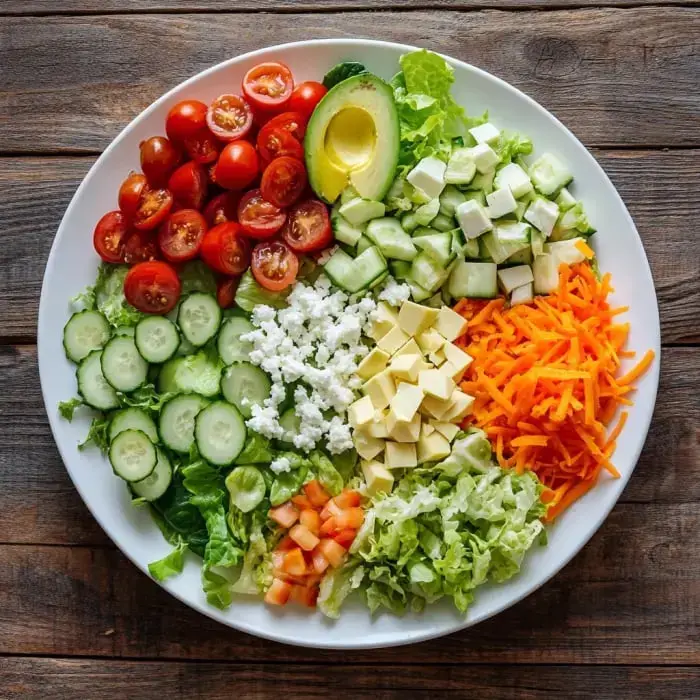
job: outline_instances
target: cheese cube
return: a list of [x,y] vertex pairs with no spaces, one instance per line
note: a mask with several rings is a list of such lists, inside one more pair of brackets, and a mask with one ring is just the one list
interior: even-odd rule
[[533,282],[528,284],[514,289],[510,297],[510,305],[513,306],[524,303],[529,303],[533,301]]
[[428,328],[436,320],[439,310],[424,306],[411,301],[405,301],[402,305],[398,315],[399,327],[410,336],[415,336],[421,333]]
[[391,412],[386,423],[388,429],[388,438],[397,442],[404,443],[414,443],[418,441],[420,434],[422,421],[420,413],[416,413],[414,417],[410,422],[394,421]]
[[441,460],[449,456],[451,452],[450,444],[446,438],[437,431],[428,436],[422,435],[419,439],[417,445],[417,458],[419,463]]
[[398,384],[396,393],[391,400],[389,415],[394,417],[396,421],[408,422],[412,420],[419,408],[424,397],[424,390],[418,386],[404,382]]
[[455,216],[460,227],[465,236],[468,240],[475,238],[492,229],[492,223],[484,207],[478,202],[474,200],[467,200],[459,205],[455,212]]
[[460,430],[459,426],[453,423],[433,421],[431,425],[438,432],[444,436],[447,440],[451,442],[456,436]]
[[501,269],[497,273],[499,285],[505,294],[507,295],[515,289],[534,281],[531,265],[519,265],[513,267]]
[[393,486],[394,481],[394,477],[386,468],[383,463],[375,460],[363,461],[361,465],[362,470],[367,486],[368,494],[373,495],[382,492],[390,492]]
[[417,381],[418,373],[422,367],[422,357],[419,355],[403,355],[399,356],[395,356],[390,365],[389,370],[396,379],[400,379],[415,383]]
[[533,225],[547,237],[551,234],[559,215],[559,208],[556,203],[542,198],[536,198],[530,205],[524,214],[524,218]]
[[386,368],[387,363],[390,358],[389,354],[379,348],[375,347],[360,363],[357,370],[357,375],[364,379],[369,379]]
[[442,421],[448,422],[461,420],[469,411],[475,399],[471,396],[457,389],[455,389],[452,394],[450,401],[450,405],[447,411],[440,417]]
[[402,329],[397,326],[393,328],[377,342],[377,347],[392,355],[404,345],[407,343],[410,338]]
[[370,397],[375,408],[380,410],[387,407],[396,392],[394,381],[388,370],[384,370],[366,382],[362,387],[363,393]]
[[419,373],[418,385],[426,395],[443,400],[449,400],[455,388],[455,383],[449,376],[437,369],[425,370]]
[[367,435],[374,438],[384,439],[388,438],[388,432],[386,424],[386,419],[383,415],[381,418],[365,425],[360,429]]
[[421,411],[438,420],[442,420],[444,415],[452,406],[451,400],[444,400],[429,396],[425,396],[421,405]]
[[416,447],[414,443],[402,443],[386,441],[386,466],[388,469],[405,468],[409,468],[417,466],[417,460]]
[[385,449],[385,441],[380,439],[374,438],[368,435],[363,431],[355,431],[353,435],[353,440],[356,450],[361,457],[366,460],[372,460]]
[[416,337],[416,341],[424,354],[428,354],[432,352],[440,349],[445,342],[445,339],[435,330],[431,328],[425,331]]
[[451,363],[455,368],[457,370],[465,370],[471,363],[473,359],[470,355],[452,343],[446,343],[442,349],[447,361]]
[[470,149],[471,155],[475,163],[477,171],[483,174],[494,170],[496,166],[500,161],[500,158],[496,152],[486,143],[482,143]]
[[429,422],[423,422],[421,426],[421,435],[428,436],[435,432],[436,428]]
[[364,425],[373,421],[375,414],[375,408],[369,395],[365,395],[349,406],[348,411],[348,419],[351,426],[356,427]]
[[411,338],[408,342],[403,345],[399,350],[394,353],[394,359],[403,355],[420,355],[422,354],[420,349],[414,338]]
[[443,306],[440,310],[437,320],[434,324],[434,328],[447,340],[451,342],[458,338],[466,331],[467,325],[467,320],[459,314],[454,311],[447,306]]
[[391,330],[398,325],[398,315],[386,302],[380,302],[376,310],[373,315],[373,320],[369,336],[378,341]]
[[457,369],[450,361],[446,361],[439,367],[439,371],[443,373],[448,377],[455,383],[460,381],[464,375],[466,369]]
[[486,195],[487,207],[487,213],[491,219],[495,219],[500,218],[516,210],[517,203],[509,187],[497,189],[493,192]]
[[440,196],[445,185],[444,176],[446,168],[446,164],[442,161],[434,157],[428,157],[422,159],[405,178],[409,183],[422,192],[430,199],[433,199]]
[[500,133],[499,129],[489,122],[485,123],[469,129],[469,132],[478,144],[486,143],[487,144],[492,145],[498,141],[500,137]]
[[429,354],[428,358],[432,364],[436,367],[440,367],[445,361],[446,357],[444,353],[443,348],[441,348],[435,351],[434,351]]

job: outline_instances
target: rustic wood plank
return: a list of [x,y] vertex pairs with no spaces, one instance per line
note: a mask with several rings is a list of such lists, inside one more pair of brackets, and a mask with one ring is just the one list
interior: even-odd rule
[[481,700],[534,699],[550,693],[562,693],[572,700],[595,697],[607,697],[614,688],[616,700],[696,699],[700,675],[699,668],[604,666],[591,668],[582,666],[560,667],[545,665],[443,665],[430,667],[391,665],[378,667],[370,665],[335,665],[203,663],[178,663],[28,658],[0,658],[0,673],[4,678],[6,700],[43,700],[46,696],[56,700],[72,700],[77,697],[90,697],[98,686],[101,700],[121,700],[124,696],[148,700],[171,696],[179,697],[183,691],[194,700],[230,700],[234,687],[237,697],[262,699],[278,697],[282,686],[286,700],[307,700],[337,694],[359,700],[371,700],[380,696],[384,700],[430,700],[436,697],[470,698],[477,694]]
[[[700,171],[697,166],[700,150],[658,152],[654,151],[597,151],[593,152],[611,177],[626,202],[642,236],[656,282],[662,321],[662,338],[665,343],[700,343],[700,257],[687,254],[697,246],[695,229],[687,223],[700,220],[700,204],[686,193],[700,190]],[[0,216],[5,223],[0,258],[0,337],[7,342],[35,337],[39,295],[45,262],[60,219],[77,186],[93,162],[94,157],[0,158]],[[121,175],[115,173],[115,190]]]
[[267,14],[262,22],[259,13],[128,15],[36,18],[8,17],[0,20],[1,57],[0,102],[0,152],[100,150],[141,110],[173,85],[224,58],[267,45],[309,37],[373,37],[426,46],[483,67],[527,92],[555,113],[589,145],[700,145],[700,104],[695,96],[700,65],[700,10],[680,7],[630,9],[601,9],[522,13],[493,11],[462,13],[444,11],[392,12],[354,12],[315,14]]

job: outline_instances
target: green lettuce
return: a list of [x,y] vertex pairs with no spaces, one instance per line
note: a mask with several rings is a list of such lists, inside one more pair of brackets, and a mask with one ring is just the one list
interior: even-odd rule
[[339,83],[353,76],[368,72],[365,66],[358,62],[342,62],[333,67],[330,71],[327,72],[323,79],[323,84],[325,88],[329,90]]
[[107,319],[113,327],[127,327],[134,326],[145,316],[127,302],[123,292],[124,280],[129,269],[128,265],[108,265],[103,263],[100,267],[94,289],[96,307]]
[[149,572],[154,579],[158,581],[162,581],[172,576],[182,572],[184,565],[184,555],[187,549],[187,544],[181,537],[174,549],[167,555],[163,558],[148,565]]
[[246,442],[242,451],[236,459],[236,463],[242,465],[250,464],[269,463],[275,458],[268,438],[248,430]]
[[235,304],[246,312],[250,313],[256,305],[262,304],[270,306],[278,309],[283,308],[287,305],[286,298],[291,290],[290,288],[280,292],[275,292],[269,291],[260,286],[254,278],[249,269],[241,277],[236,293],[235,300]]
[[178,273],[182,286],[182,294],[185,295],[195,291],[216,295],[217,285],[213,271],[205,263],[200,260],[195,260],[186,263],[179,269]]
[[70,422],[73,418],[76,409],[85,405],[82,399],[76,397],[66,401],[59,402],[58,407],[59,413],[62,417]]
[[82,451],[91,445],[95,445],[102,453],[107,453],[109,446],[108,432],[109,430],[110,418],[100,415],[93,418],[88,434],[83,442],[78,445],[78,449]]
[[309,459],[320,483],[332,496],[336,496],[342,491],[344,483],[343,478],[331,461],[323,452],[316,450],[309,455]]

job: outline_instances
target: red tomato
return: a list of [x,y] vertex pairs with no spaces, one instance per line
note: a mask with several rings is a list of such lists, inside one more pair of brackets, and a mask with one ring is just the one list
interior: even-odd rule
[[271,238],[281,229],[285,222],[286,218],[285,212],[275,205],[265,200],[259,188],[248,192],[242,197],[238,209],[238,220],[246,234],[251,237],[260,240]]
[[139,201],[144,188],[147,184],[147,179],[143,174],[135,172],[131,172],[120,187],[118,195],[118,202],[120,210],[125,214],[130,217],[134,216],[138,207]]
[[125,241],[129,233],[129,229],[127,219],[123,212],[119,211],[111,211],[104,215],[98,222],[94,230],[93,239],[94,248],[100,257],[105,261],[109,263],[118,263],[123,262],[123,251]]
[[160,255],[155,236],[149,232],[141,231],[135,231],[127,237],[124,247],[123,254],[123,261],[128,264],[132,265],[137,263],[159,259]]
[[156,189],[146,186],[142,191],[138,206],[134,215],[133,224],[136,229],[147,231],[152,230],[159,226],[167,217],[171,210],[173,203],[173,197],[169,190],[165,189]]
[[202,164],[206,164],[214,162],[218,157],[221,148],[221,144],[213,135],[208,128],[204,127],[200,131],[193,135],[186,138],[183,144],[186,151],[190,158],[196,162]]
[[250,263],[250,244],[243,234],[241,226],[234,222],[226,222],[213,227],[205,235],[202,241],[200,252],[201,257],[212,269],[225,275],[233,276],[242,274],[248,267]]
[[257,137],[257,146],[260,154],[264,161],[269,162],[278,157],[283,156],[287,156],[303,160],[304,156],[303,148],[300,142],[292,136],[290,132],[283,128],[277,127],[268,123],[260,131]]
[[344,529],[333,535],[333,538],[335,541],[346,549],[349,549],[357,534],[357,531],[353,529]]
[[279,291],[286,288],[296,280],[299,264],[296,254],[281,241],[267,241],[257,244],[253,251],[251,267],[252,273],[259,284],[270,291]]
[[235,296],[239,281],[239,277],[228,277],[219,281],[217,285],[217,294],[216,294],[218,303],[221,308],[231,308],[234,304]]
[[172,262],[182,262],[193,259],[198,254],[202,240],[208,228],[207,224],[203,216],[194,209],[183,209],[171,214],[158,233],[158,244],[166,259]]
[[331,244],[333,237],[326,205],[317,200],[305,200],[294,207],[289,213],[282,235],[285,241],[295,252],[304,253],[321,250]]
[[307,81],[297,85],[293,91],[288,105],[289,109],[293,110],[302,114],[308,119],[317,105],[327,92],[327,89],[320,83],[313,81]]
[[281,111],[289,100],[294,86],[292,74],[287,66],[278,62],[268,62],[259,64],[248,71],[244,77],[242,85],[243,93],[246,98],[254,107],[264,111]]
[[159,261],[152,261],[136,264],[130,269],[125,278],[124,285],[124,294],[129,303],[143,313],[158,314],[166,314],[176,306],[181,293],[181,284],[177,274],[173,267],[167,263]]
[[211,227],[229,221],[237,221],[237,211],[240,198],[240,194],[233,192],[224,192],[213,198],[206,206],[203,213],[208,225]]
[[287,131],[299,141],[301,142],[305,135],[308,117],[297,111],[290,111],[278,115],[267,121],[265,125],[270,127],[281,128]]
[[189,161],[175,170],[168,181],[168,189],[172,192],[176,205],[190,209],[201,209],[206,198],[208,179],[204,167],[193,161]]
[[268,165],[263,174],[261,184],[262,197],[278,207],[287,207],[298,200],[305,188],[307,181],[306,171],[302,161],[286,156],[275,159]]
[[215,136],[224,141],[231,141],[245,137],[252,127],[253,119],[253,113],[247,102],[238,95],[224,94],[212,102],[207,111],[206,119],[208,127]]
[[182,141],[198,133],[206,125],[207,106],[203,102],[196,100],[185,100],[174,105],[170,110],[166,119],[166,133],[169,139],[176,141]]
[[252,183],[259,171],[258,157],[254,147],[246,141],[235,141],[226,145],[220,155],[214,170],[214,181],[219,185],[227,189],[243,189]]
[[168,179],[179,163],[182,156],[169,139],[155,136],[140,143],[140,161],[143,172],[151,185],[156,187],[163,186],[167,183]]

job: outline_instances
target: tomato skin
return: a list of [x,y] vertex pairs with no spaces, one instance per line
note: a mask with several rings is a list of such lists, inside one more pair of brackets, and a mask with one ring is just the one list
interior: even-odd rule
[[177,274],[173,267],[167,263],[160,261],[140,262],[131,268],[124,279],[124,294],[129,303],[143,313],[154,314],[166,314],[176,306],[181,294],[181,283]]
[[232,307],[234,304],[236,291],[240,280],[240,277],[228,277],[219,281],[217,285],[217,301],[220,307],[224,309]]
[[208,182],[208,177],[205,168],[193,161],[189,161],[175,170],[168,180],[168,188],[173,195],[176,205],[184,208],[201,210],[206,197]]
[[197,256],[208,227],[206,221],[202,215],[194,209],[182,209],[171,214],[161,228],[158,234],[158,244],[165,258],[171,262],[182,262],[190,260]]
[[333,237],[328,212],[326,205],[317,200],[312,199],[302,201],[290,211],[284,228],[282,232],[282,237],[292,250],[298,253],[307,253],[324,249],[332,243]]
[[243,138],[247,135],[253,124],[253,113],[247,102],[238,95],[224,94],[215,99],[208,108],[206,116],[206,122],[211,132],[219,139],[223,141],[231,141]]
[[257,146],[261,157],[264,161],[270,163],[275,157],[287,156],[303,160],[304,156],[303,148],[300,142],[292,136],[290,132],[283,128],[277,127],[268,123],[260,131],[257,138]]
[[243,189],[252,183],[259,173],[259,162],[257,153],[252,145],[246,141],[235,141],[226,145],[222,151],[214,170],[214,181],[223,188],[238,190]]
[[238,220],[247,236],[260,240],[265,240],[274,236],[284,225],[287,215],[278,207],[264,199],[260,189],[255,189],[246,193],[240,201],[238,209]]
[[119,263],[123,261],[124,244],[130,232],[127,219],[123,211],[111,211],[102,216],[96,225],[93,235],[93,244],[96,251],[102,260],[109,263]]
[[149,232],[139,231],[135,231],[128,236],[125,242],[123,253],[123,262],[130,265],[142,262],[156,260],[160,257],[160,253],[155,236]]
[[275,116],[268,120],[265,125],[276,128],[281,128],[287,131],[296,139],[301,143],[304,138],[309,117],[298,111],[288,111]]
[[133,225],[137,230],[148,231],[155,229],[168,217],[173,205],[173,197],[169,190],[165,189],[156,189],[146,186],[142,191],[138,207],[134,215],[133,221]]
[[271,161],[264,171],[261,182],[261,191],[264,198],[276,206],[283,208],[291,205],[298,200],[305,188],[307,183],[306,169],[301,161],[287,156],[282,156]]
[[298,273],[299,261],[295,253],[282,241],[275,240],[260,243],[255,246],[252,256],[251,269],[253,276],[260,285],[271,291],[280,291],[291,285],[296,279]]
[[218,158],[221,148],[221,144],[205,125],[201,130],[184,140],[183,145],[189,157],[198,164],[206,164],[213,163]]
[[206,264],[216,271],[224,275],[235,276],[242,274],[248,267],[250,263],[250,244],[243,234],[241,226],[234,222],[227,222],[213,227],[204,235],[199,254]]
[[170,110],[166,118],[166,133],[169,139],[173,141],[182,141],[194,135],[204,127],[206,123],[207,105],[201,101],[195,100],[185,100],[174,105]]
[[135,172],[131,172],[123,182],[119,189],[118,198],[118,202],[119,208],[126,216],[131,217],[135,215],[143,189],[147,186],[147,180],[144,174]]
[[293,91],[288,104],[289,109],[302,114],[308,119],[315,108],[328,91],[321,83],[314,81],[308,81],[297,84]]
[[149,183],[155,187],[164,186],[180,161],[181,155],[179,151],[170,140],[164,137],[155,136],[140,142],[140,156],[141,168]]
[[294,85],[291,70],[285,65],[278,62],[267,62],[256,65],[245,74],[242,84],[243,95],[252,106],[262,111],[281,111],[290,99]]
[[237,213],[240,196],[237,192],[224,192],[213,198],[206,206],[203,213],[205,219],[210,227],[229,221],[237,222]]

